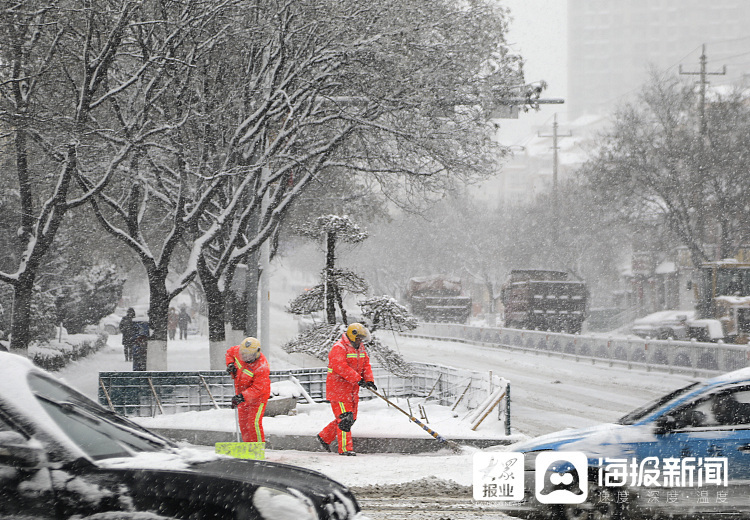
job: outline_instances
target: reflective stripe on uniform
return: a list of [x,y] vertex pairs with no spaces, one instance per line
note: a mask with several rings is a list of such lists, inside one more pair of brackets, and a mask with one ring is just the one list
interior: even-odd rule
[[236,357],[235,356],[235,361],[237,366],[243,367],[241,371],[247,375],[251,376],[249,377],[254,377],[254,373],[246,368],[244,368],[242,361]]
[[261,442],[263,441],[260,428],[260,422],[261,422],[266,404],[264,402],[259,408],[254,419],[254,423],[256,435],[256,441]]
[[[339,429],[339,431],[341,434],[341,438],[339,442],[340,447],[342,452],[347,452],[347,432],[344,431]],[[345,405],[341,402],[339,402],[339,404],[342,414],[347,412]]]

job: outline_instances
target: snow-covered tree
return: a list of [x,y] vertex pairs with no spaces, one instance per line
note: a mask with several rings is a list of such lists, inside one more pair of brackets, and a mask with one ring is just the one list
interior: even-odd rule
[[300,235],[324,243],[326,256],[325,267],[322,273],[320,284],[290,303],[289,310],[293,312],[306,314],[319,310],[325,309],[327,323],[332,325],[336,323],[336,306],[338,306],[343,322],[347,323],[347,316],[343,303],[344,293],[365,294],[369,288],[366,282],[362,277],[350,270],[336,267],[336,247],[338,243],[358,244],[367,238],[367,233],[361,230],[348,216],[327,215],[317,218],[315,222],[309,222],[299,227],[298,231]]
[[81,333],[87,325],[92,325],[97,323],[104,317],[114,312],[116,306],[122,295],[123,286],[125,279],[119,276],[113,265],[98,265],[77,274],[54,291],[57,323],[61,323],[69,333]]
[[[95,1],[46,2],[33,0],[19,3],[3,3],[0,9],[0,104],[0,118],[4,139],[0,152],[14,182],[10,189],[17,194],[12,214],[16,215],[18,234],[10,246],[17,251],[12,264],[0,270],[0,281],[11,285],[14,291],[10,349],[25,356],[29,344],[34,285],[46,255],[50,253],[53,241],[66,213],[78,208],[110,181],[126,158],[141,134],[123,135],[111,131],[108,112],[113,93],[131,93],[144,69],[128,67],[127,30],[142,2],[126,1],[116,3]],[[87,188],[77,191],[76,179],[88,177]]]
[[674,237],[689,249],[694,265],[710,260],[735,256],[737,248],[750,241],[747,195],[750,185],[750,112],[747,92],[739,91],[724,94],[712,93],[703,104],[693,85],[682,82],[675,77],[655,75],[645,86],[637,102],[625,106],[616,113],[612,126],[600,139],[598,151],[582,169],[582,173],[596,195],[601,206],[628,223],[640,222],[646,227],[656,228],[655,223],[663,222],[666,233],[658,239],[662,242],[670,242]]
[[[242,20],[242,33],[216,57],[208,84],[222,84],[219,106],[232,106],[224,119],[237,121],[223,129],[221,114],[208,118],[202,128],[210,132],[191,142],[206,142],[204,157],[217,157],[215,163],[240,168],[252,179],[244,192],[236,187],[241,177],[225,185],[226,191],[200,225],[199,240],[220,221],[223,229],[205,241],[197,267],[209,301],[209,329],[212,343],[224,338],[224,298],[239,262],[253,262],[252,255],[268,237],[274,237],[286,212],[310,185],[327,186],[326,178],[364,176],[368,182],[351,184],[349,195],[361,197],[363,185],[402,205],[452,187],[455,183],[492,171],[491,128],[486,125],[488,115],[501,97],[509,97],[522,80],[521,59],[508,53],[505,46],[506,12],[483,0],[465,5],[441,0],[426,11],[421,3],[405,0],[373,3],[359,0],[354,2],[267,2],[253,5],[252,19]],[[241,192],[241,209],[230,209]]]
[[[321,283],[311,288],[291,301],[287,309],[292,314],[305,315],[326,309],[326,322],[313,326],[283,346],[284,350],[291,353],[304,353],[325,361],[332,344],[340,338],[349,323],[342,299],[346,292],[354,294],[366,294],[368,287],[366,281],[354,272],[336,267],[336,242],[357,244],[366,239],[367,234],[346,216],[326,215],[300,227],[298,231],[301,235],[325,244],[326,254],[326,266],[321,275]],[[358,302],[365,322],[371,332],[381,329],[395,331],[416,329],[417,322],[404,307],[388,296],[368,298]],[[373,336],[368,343],[368,347],[382,366],[393,373],[406,376],[411,370],[408,363],[398,354],[386,346],[377,338]],[[340,322],[336,318],[336,306],[342,318]]]

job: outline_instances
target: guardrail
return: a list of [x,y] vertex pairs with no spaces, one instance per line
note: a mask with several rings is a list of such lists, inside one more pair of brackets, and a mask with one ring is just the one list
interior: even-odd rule
[[716,343],[705,343],[693,341],[654,340],[637,337],[616,337],[581,335],[492,327],[482,327],[443,323],[422,323],[414,332],[403,335],[463,341],[486,345],[494,345],[542,353],[603,361],[625,365],[629,368],[636,367],[674,371],[713,373],[727,372],[750,366],[750,346]]
[[[228,407],[235,392],[232,378],[223,371],[169,372],[136,371],[132,372],[100,372],[98,397],[100,404],[118,413],[128,416],[154,416],[159,413],[164,414],[206,410],[219,407]],[[510,383],[497,375],[455,368],[436,364],[414,363],[414,376],[407,378],[396,376],[377,366],[372,366],[378,388],[389,397],[411,397],[436,400],[439,404],[455,407],[459,404],[469,410],[474,410],[484,405],[489,397],[502,387],[507,397],[499,403],[498,416],[504,424],[506,433],[510,433]],[[288,380],[293,376],[314,401],[324,402],[327,367],[277,371],[271,371],[271,383]]]

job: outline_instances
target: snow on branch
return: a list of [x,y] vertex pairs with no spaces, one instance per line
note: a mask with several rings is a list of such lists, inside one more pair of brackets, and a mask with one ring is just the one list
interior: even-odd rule
[[372,323],[371,330],[384,329],[398,332],[415,329],[418,325],[417,321],[406,308],[391,297],[384,295],[382,296],[369,298],[358,303],[362,311],[363,316]]
[[286,310],[291,314],[300,315],[307,315],[324,309],[324,286],[319,284],[293,299],[289,304]]
[[283,350],[289,353],[300,353],[309,355],[321,360],[327,361],[328,353],[331,347],[341,336],[345,330],[343,325],[339,324],[332,325],[327,323],[323,323],[305,330],[296,337],[282,346]]
[[318,217],[313,223],[309,221],[297,227],[298,233],[302,236],[318,240],[322,240],[330,234],[335,234],[337,240],[350,243],[358,243],[364,241],[368,236],[367,232],[363,230],[346,215],[341,216],[337,215],[327,215]]
[[[320,360],[327,361],[331,346],[344,334],[345,326],[341,324],[332,325],[323,323],[306,330],[281,347],[288,353],[300,353],[312,356]],[[398,353],[385,346],[379,339],[372,337],[366,345],[369,353],[377,360],[378,364],[391,373],[400,377],[412,377],[414,368]]]

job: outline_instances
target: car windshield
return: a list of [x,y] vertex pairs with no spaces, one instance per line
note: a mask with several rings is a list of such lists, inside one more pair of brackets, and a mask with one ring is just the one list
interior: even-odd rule
[[667,394],[652,401],[642,406],[635,409],[618,420],[618,424],[627,425],[633,424],[642,419],[664,405],[679,398],[698,385],[698,382],[694,382],[684,387]]
[[31,373],[29,377],[29,385],[47,413],[75,444],[94,460],[116,457],[131,456],[139,452],[159,451],[172,445],[169,441],[149,432],[136,424],[112,412],[106,410],[71,388],[41,374]]

